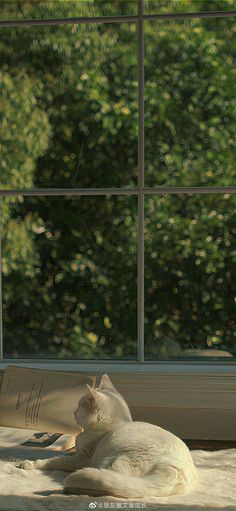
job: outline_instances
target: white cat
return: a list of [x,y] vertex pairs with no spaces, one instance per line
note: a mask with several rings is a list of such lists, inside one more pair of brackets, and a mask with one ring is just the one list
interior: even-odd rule
[[161,428],[151,424],[142,422],[133,422],[128,406],[123,398],[114,387],[108,376],[104,374],[101,379],[100,387],[95,389],[88,386],[88,393],[80,399],[78,407],[74,413],[75,419],[85,430],[77,437],[75,454],[47,460],[25,461],[20,464],[20,468],[29,469],[37,468],[44,469],[56,469],[72,472],[64,481],[64,491],[68,493],[85,494],[94,496],[105,495],[128,498],[155,496],[167,496],[172,494],[183,493],[189,490],[197,479],[197,473],[187,446],[175,435]]

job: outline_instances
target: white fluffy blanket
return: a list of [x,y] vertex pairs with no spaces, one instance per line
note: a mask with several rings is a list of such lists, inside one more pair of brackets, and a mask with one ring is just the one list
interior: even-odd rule
[[27,471],[16,468],[12,459],[18,460],[28,458],[40,458],[53,456],[50,451],[31,451],[29,457],[29,450],[19,449],[0,451],[0,511],[86,511],[92,509],[98,510],[105,509],[145,509],[152,510],[161,509],[165,511],[195,511],[212,510],[236,511],[236,449],[225,450],[213,452],[197,451],[192,451],[192,455],[199,472],[199,481],[193,490],[188,494],[165,498],[131,499],[127,500],[110,497],[64,496],[62,490],[62,483],[66,473],[58,471],[41,471],[37,470]]

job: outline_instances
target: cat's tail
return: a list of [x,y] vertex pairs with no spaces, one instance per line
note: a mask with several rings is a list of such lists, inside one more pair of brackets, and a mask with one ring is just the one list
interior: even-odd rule
[[86,494],[95,496],[102,495],[109,495],[117,497],[131,498],[153,496],[168,496],[172,494],[183,493],[187,491],[192,485],[196,478],[196,471],[194,466],[183,467],[183,462],[177,463],[172,466],[166,463],[158,463],[158,466],[153,466],[152,469],[145,473],[140,477],[118,472],[111,469],[100,469],[89,467],[77,471],[69,475],[64,482],[66,493]]

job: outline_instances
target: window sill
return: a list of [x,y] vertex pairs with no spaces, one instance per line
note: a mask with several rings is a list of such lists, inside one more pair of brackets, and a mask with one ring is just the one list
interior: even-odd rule
[[0,363],[0,372],[4,370],[6,366],[11,365],[26,367],[42,368],[46,369],[67,371],[94,372],[99,373],[108,372],[113,373],[119,372],[144,373],[195,374],[202,373],[222,375],[223,374],[236,374],[236,359],[205,360],[197,361],[192,360],[184,361],[171,361],[145,362],[141,364],[136,362],[103,360],[98,362],[95,360],[86,360],[82,361],[54,359],[3,359]]

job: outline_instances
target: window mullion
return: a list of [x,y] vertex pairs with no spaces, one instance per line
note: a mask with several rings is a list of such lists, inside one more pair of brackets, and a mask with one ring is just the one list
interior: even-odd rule
[[95,195],[99,196],[128,195],[138,195],[138,188],[73,188],[39,188],[37,189],[33,188],[31,189],[0,189],[0,192],[3,197],[8,196],[34,196],[38,197],[43,196],[93,196]]
[[2,252],[1,248],[2,242],[2,235],[1,237],[2,229],[2,197],[0,197],[0,360],[3,360],[3,338],[2,331],[3,333],[2,324]]
[[143,6],[143,0],[139,0],[138,5],[138,82],[139,86],[138,105],[138,174],[138,253],[138,362],[140,363],[144,362],[144,29]]

